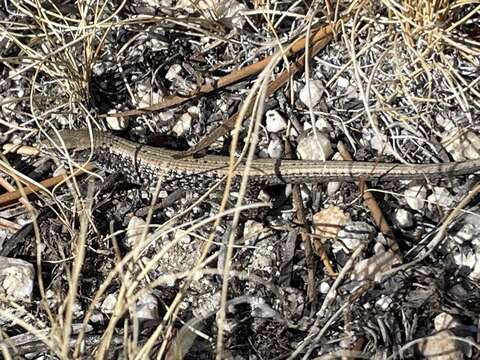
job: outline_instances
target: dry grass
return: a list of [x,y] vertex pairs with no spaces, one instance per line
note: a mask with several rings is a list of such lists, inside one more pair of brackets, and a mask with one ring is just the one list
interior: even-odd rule
[[[56,218],[68,232],[70,244],[58,244],[58,253],[63,255],[65,287],[55,292],[55,301],[61,305],[53,308],[47,298],[42,271],[44,263],[42,237],[36,223],[37,210],[31,202],[26,207],[35,225],[37,279],[40,292],[39,309],[29,312],[19,303],[23,316],[13,316],[8,311],[0,310],[0,317],[8,319],[35,336],[48,348],[48,353],[61,359],[84,358],[89,355],[99,359],[107,358],[112,348],[121,347],[125,359],[143,359],[154,353],[157,358],[175,358],[170,349],[178,325],[180,306],[191,283],[200,276],[211,272],[219,253],[211,254],[211,245],[216,242],[216,227],[229,216],[233,216],[225,252],[224,267],[216,272],[223,280],[215,348],[217,359],[225,359],[224,332],[230,277],[238,275],[232,269],[235,240],[242,210],[269,205],[263,203],[246,205],[244,200],[248,184],[248,172],[241,183],[238,201],[231,210],[227,206],[232,177],[226,178],[226,189],[216,216],[182,224],[183,217],[211,194],[206,194],[195,203],[163,224],[153,226],[151,210],[134,247],[122,257],[116,252],[115,266],[101,282],[88,302],[80,327],[74,331],[74,305],[78,300],[87,251],[98,234],[92,216],[96,196],[91,185],[87,194],[83,194],[75,178],[68,179],[67,184],[71,195],[68,203],[58,198],[55,191],[43,190],[45,201],[55,203]],[[351,59],[330,81],[332,82],[345,71],[352,69],[368,124],[380,138],[385,139],[385,146],[399,161],[408,162],[416,159],[393,148],[386,132],[394,119],[413,127],[422,120],[431,128],[436,127],[423,115],[434,103],[455,102],[468,113],[471,99],[479,100],[478,79],[470,83],[455,65],[457,55],[475,66],[479,67],[480,39],[477,32],[480,6],[473,1],[384,1],[380,3],[364,1],[351,3],[348,12],[354,20],[347,22],[336,40],[344,43]],[[188,19],[148,18],[116,20],[128,2],[121,2],[107,12],[108,2],[76,2],[74,6],[57,6],[52,2],[11,1],[9,9],[22,15],[14,22],[0,21],[0,32],[7,41],[16,45],[17,53],[1,60],[9,70],[9,78],[0,81],[16,81],[23,84],[26,92],[13,99],[1,100],[2,107],[10,102],[18,105],[9,115],[29,118],[19,126],[2,121],[8,133],[19,132],[25,140],[38,131],[48,132],[52,122],[61,118],[71,125],[98,126],[99,122],[92,114],[90,107],[92,69],[102,56],[110,31],[140,22],[161,21],[173,22],[198,36],[205,35],[217,38],[220,44],[228,40],[212,31],[219,15],[217,10],[198,5],[205,22],[189,23]],[[249,91],[233,132],[231,147],[231,170],[239,160],[233,156],[240,142],[240,129],[247,108],[254,103],[254,109],[245,148],[240,150],[248,165],[253,158],[257,146],[268,86],[279,64],[288,63],[284,55],[291,42],[281,43],[282,36],[277,29],[281,16],[269,1],[254,1],[255,10],[260,13],[271,35],[272,43],[282,50],[275,55]],[[168,274],[155,280],[148,275],[177,243],[177,238],[147,261],[142,257],[152,245],[180,228],[205,243],[195,265],[189,271]],[[183,285],[170,304],[162,304],[164,316],[148,337],[139,341],[138,319],[128,317],[137,300],[173,279],[182,279]],[[112,285],[116,286],[117,302],[93,353],[85,355],[84,342],[88,337],[88,324]],[[309,33],[312,22],[322,19],[337,19],[338,4],[328,3],[326,7],[312,6],[301,31]],[[317,343],[333,320],[338,318],[349,303],[345,303],[315,335],[313,331],[290,358],[304,351],[311,352],[310,343]],[[386,24],[388,32],[375,38],[360,50],[356,44],[357,38],[370,32],[379,23]],[[384,94],[376,75],[387,70],[397,83],[397,94]],[[335,283],[317,315],[321,317],[333,300],[333,293],[362,249],[357,250]],[[387,38],[389,45],[367,70],[361,64],[361,60]],[[2,159],[2,171],[16,180],[21,176]],[[399,96],[405,98],[405,109],[391,106],[389,100]],[[102,240],[116,244],[116,238],[123,233],[111,229],[110,235]],[[449,95],[440,97],[436,91],[440,82],[448,87]],[[159,178],[153,198],[152,209],[162,185]],[[6,359],[12,357],[4,343],[0,351]],[[186,353],[191,342],[185,341],[184,348],[176,349],[181,353]],[[309,114],[313,125],[316,116],[310,105]],[[420,94],[411,91],[419,84],[423,85]],[[196,335],[215,341],[197,329]],[[310,65],[307,61],[306,80],[308,86]],[[198,229],[210,229],[209,236],[205,236]],[[420,139],[420,148],[428,143],[428,139]],[[253,276],[247,275],[251,281],[261,282]],[[115,331],[123,327],[122,338]],[[23,189],[19,180],[16,188]],[[443,223],[446,229],[450,218]],[[70,163],[72,171],[76,164]]]

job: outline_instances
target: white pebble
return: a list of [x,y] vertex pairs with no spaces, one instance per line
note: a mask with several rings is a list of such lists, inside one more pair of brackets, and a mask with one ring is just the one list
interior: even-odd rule
[[315,124],[316,128],[321,132],[327,133],[333,130],[332,126],[331,125],[328,121],[328,120],[323,117],[319,117],[316,121]]
[[403,228],[407,228],[412,226],[413,224],[413,218],[412,214],[408,211],[404,209],[400,208],[395,211],[395,219],[399,226]]
[[[314,107],[319,104],[319,103],[322,98],[323,92],[324,92],[324,88],[321,80],[310,80],[309,83],[310,92],[311,106]],[[307,106],[309,106],[308,89],[306,85],[301,89],[299,96],[300,100]]]
[[464,325],[461,323],[450,314],[443,312],[439,314],[434,318],[434,327],[436,331],[440,331],[451,328],[460,327]]
[[392,298],[382,295],[382,297],[375,302],[375,304],[377,307],[383,311],[386,311],[390,306],[393,302]]
[[[128,118],[124,117],[107,116],[106,119],[108,127],[113,130],[123,130],[127,128],[129,122]],[[115,111],[111,112],[109,113],[115,113],[113,112]]]
[[174,118],[174,112],[171,110],[166,110],[168,111],[160,112],[158,115],[161,121],[166,123],[170,121]]
[[147,294],[142,297],[143,298],[138,299],[133,308],[132,315],[133,317],[142,321],[149,320],[156,320],[159,318],[158,313],[158,301],[156,297],[152,294]]
[[441,142],[444,146],[447,152],[451,154],[451,155],[455,161],[460,161],[478,159],[480,156],[480,136],[474,132],[457,128],[453,128],[443,137]]
[[326,282],[321,282],[320,285],[319,289],[320,293],[325,294],[327,294],[330,288],[330,285]]
[[404,192],[405,199],[410,208],[414,210],[420,210],[424,208],[427,192],[427,190],[425,186],[414,185],[415,186],[408,187]]
[[179,241],[181,243],[185,244],[189,244],[192,240],[191,236],[185,231],[181,229],[180,229],[176,231],[174,237],[175,241]]
[[100,307],[102,312],[106,314],[109,314],[113,313],[113,310],[115,306],[117,300],[115,295],[114,294],[110,294],[106,296]]
[[442,187],[434,187],[432,193],[427,199],[429,203],[428,205],[430,209],[433,209],[439,206],[443,208],[449,208],[453,206],[454,204],[454,199],[453,197],[448,190]]
[[331,182],[328,182],[326,191],[328,195],[332,196],[333,195],[337,193],[340,188],[341,184],[341,182],[333,181],[329,181]]
[[349,80],[343,77],[339,77],[336,82],[336,85],[341,88],[347,88],[350,84]]
[[180,64],[173,64],[169,69],[165,75],[165,77],[168,81],[172,82],[179,77],[179,75],[182,70],[182,68]]
[[146,222],[141,218],[133,216],[129,221],[127,228],[125,244],[130,248],[134,247],[136,245],[140,244],[143,232],[145,231]]
[[274,110],[268,110],[265,115],[266,117],[266,127],[268,132],[272,132],[274,133],[279,132],[287,128],[287,123],[280,113],[278,111]]
[[465,254],[461,252],[456,253],[453,257],[454,261],[459,267],[464,266],[471,269],[469,276],[472,279],[476,281],[480,280],[480,254],[470,251]]
[[173,127],[172,131],[179,137],[185,134],[191,128],[192,116],[188,113],[184,113]]
[[333,149],[330,141],[328,137],[321,133],[317,133],[317,137],[313,134],[309,136],[303,137],[299,142],[297,148],[297,153],[299,158],[305,160],[325,160],[329,158],[333,153]]
[[283,150],[282,143],[279,139],[272,139],[269,143],[267,151],[269,157],[274,159],[278,159],[282,157]]

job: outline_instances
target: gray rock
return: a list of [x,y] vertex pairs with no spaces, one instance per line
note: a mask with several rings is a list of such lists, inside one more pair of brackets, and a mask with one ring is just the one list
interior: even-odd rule
[[416,344],[416,350],[424,359],[439,360],[460,360],[464,359],[464,355],[457,341],[451,337],[456,336],[451,330],[445,330],[426,338]]
[[137,301],[133,307],[132,312],[132,317],[137,319],[141,321],[151,320],[155,320],[159,319],[158,310],[158,301],[156,297],[152,294],[147,294],[137,300]]
[[453,206],[455,202],[454,198],[448,190],[442,187],[434,187],[432,191],[432,194],[428,196],[427,201],[428,199],[428,208],[433,209],[439,206],[447,209]]
[[305,160],[325,160],[330,158],[333,153],[333,149],[330,141],[328,137],[321,133],[317,133],[317,137],[313,134],[309,136],[303,137],[299,142],[297,148],[297,153],[299,158]]
[[4,257],[0,257],[0,294],[10,300],[16,302],[30,302],[32,299],[33,283],[34,273],[35,275],[34,266],[30,263],[19,259]]

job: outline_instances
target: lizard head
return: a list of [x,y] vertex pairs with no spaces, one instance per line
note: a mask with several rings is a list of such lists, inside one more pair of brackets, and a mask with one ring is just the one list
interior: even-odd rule
[[88,150],[92,148],[88,129],[81,130],[72,130],[50,131],[43,133],[43,136],[39,136],[37,143],[38,148],[43,155],[64,158],[67,151],[74,150],[75,152],[80,151]]

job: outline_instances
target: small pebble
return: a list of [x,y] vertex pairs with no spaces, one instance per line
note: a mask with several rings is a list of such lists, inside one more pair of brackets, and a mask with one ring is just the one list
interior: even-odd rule
[[330,288],[330,285],[326,282],[321,282],[319,288],[320,293],[325,294],[327,294]]
[[242,16],[241,12],[247,9],[246,5],[240,2],[233,0],[229,0],[222,3],[221,10],[222,17],[221,22],[230,28],[243,29],[246,21],[244,17]]
[[313,134],[302,138],[299,142],[297,148],[297,153],[299,158],[305,160],[325,160],[330,158],[333,153],[333,149],[330,141],[328,137],[321,133],[317,133],[317,137]]
[[14,302],[30,302],[32,298],[34,274],[35,274],[34,266],[30,263],[24,260],[0,256],[0,293],[7,299]]
[[441,360],[463,360],[464,356],[459,343],[454,339],[455,335],[451,330],[446,330],[436,333],[417,342],[415,346],[422,359]]
[[174,126],[172,130],[177,136],[178,137],[180,137],[185,134],[190,130],[192,121],[192,116],[188,113],[184,113],[177,122]]
[[466,253],[461,252],[457,252],[453,257],[455,264],[460,267],[463,266],[471,269],[470,270],[469,277],[476,281],[480,281],[480,254],[470,251],[472,250],[467,250]]
[[398,225],[403,228],[408,228],[412,226],[413,226],[413,218],[412,213],[404,209],[400,208],[395,211],[395,220]]
[[442,187],[434,187],[431,195],[429,195],[427,199],[428,201],[428,205],[430,209],[433,209],[439,206],[443,208],[448,208],[444,210],[447,210],[454,205],[455,202],[453,197],[450,192],[446,189]]
[[480,158],[480,136],[472,131],[457,128],[453,128],[446,133],[441,142],[444,146],[446,151],[450,154],[455,161],[471,160]]
[[137,300],[132,310],[132,317],[142,321],[149,320],[156,320],[159,318],[158,309],[158,301],[156,297],[152,294],[145,294],[144,296]]
[[146,221],[136,216],[133,216],[129,221],[127,228],[125,243],[126,247],[132,248],[136,245],[140,244],[143,232],[145,231]]
[[406,203],[408,204],[411,209],[416,210],[420,210],[424,208],[427,192],[427,190],[425,186],[421,186],[415,185],[405,189],[404,194]]
[[350,84],[349,80],[343,77],[339,77],[336,82],[336,85],[341,88],[348,88],[348,87]]
[[388,309],[393,302],[392,298],[387,296],[382,295],[381,298],[376,301],[375,304],[380,310],[384,311],[388,310]]
[[169,69],[165,75],[165,77],[168,81],[172,82],[178,78],[182,70],[182,68],[180,64],[173,64]]
[[[129,123],[129,122],[128,118],[122,117],[107,116],[106,119],[108,127],[113,130],[123,130],[127,128]],[[116,111],[112,111],[108,113],[113,113]]]
[[269,143],[267,150],[268,156],[273,159],[278,159],[282,158],[283,150],[282,142],[278,139],[272,139]]
[[[313,107],[317,106],[320,102],[324,91],[324,87],[321,80],[310,80],[309,82],[310,88],[311,106]],[[301,89],[299,96],[300,100],[308,107],[309,106],[308,95],[308,89],[306,85]]]
[[174,237],[174,241],[178,241],[182,243],[183,244],[189,244],[192,240],[191,236],[185,231],[181,229],[179,229],[175,232]]
[[462,327],[464,325],[461,323],[450,314],[443,312],[439,314],[434,318],[434,326],[436,331],[441,331],[446,329],[458,327]]
[[112,314],[117,300],[116,297],[116,295],[112,294],[110,294],[106,296],[100,307],[101,311],[106,314]]
[[268,132],[272,132],[274,133],[279,132],[287,128],[287,122],[279,112],[275,110],[268,110],[265,115],[266,117],[266,128]]
[[464,219],[465,223],[463,225],[456,233],[453,238],[458,244],[462,244],[467,241],[472,241],[477,238],[477,237],[480,232],[480,215],[478,215],[478,220],[477,218],[478,223],[476,224],[471,223],[467,223],[468,216]]
[[262,234],[264,229],[264,225],[261,223],[257,222],[253,220],[247,220],[244,225],[244,227],[243,236],[247,244],[253,244],[258,240],[260,235]]
[[158,115],[161,121],[166,123],[174,119],[174,112],[171,110],[166,110],[168,111],[160,112]]

